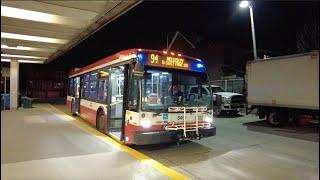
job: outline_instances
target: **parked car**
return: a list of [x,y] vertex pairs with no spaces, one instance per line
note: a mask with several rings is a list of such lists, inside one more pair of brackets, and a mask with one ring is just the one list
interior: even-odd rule
[[[213,100],[215,115],[220,115],[224,113],[235,115],[239,113],[239,112],[244,113],[245,111],[245,98],[242,94],[230,92],[225,92],[225,91],[222,87],[214,85],[211,85],[211,88],[213,96]],[[189,91],[189,96],[190,96],[197,93],[198,91],[198,87],[196,86],[192,86]],[[201,91],[203,95],[209,95],[210,93],[209,88],[202,87]],[[218,100],[217,96],[221,96],[221,98],[222,98],[220,103],[217,102]]]

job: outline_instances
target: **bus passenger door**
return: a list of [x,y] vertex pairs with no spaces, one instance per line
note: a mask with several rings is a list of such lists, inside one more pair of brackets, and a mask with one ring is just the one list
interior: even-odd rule
[[74,80],[75,86],[75,102],[74,111],[75,113],[79,113],[80,111],[80,90],[81,90],[80,86],[81,88],[80,83],[80,77],[76,77]]
[[127,97],[125,89],[126,87],[127,80],[125,80],[125,76],[127,76],[127,73],[124,73],[128,70],[126,65],[121,65],[123,66],[113,67],[110,69],[109,84],[108,102],[109,106],[108,111],[107,117],[108,115],[108,130],[109,134],[118,140],[123,140],[124,115],[126,103],[126,97]]

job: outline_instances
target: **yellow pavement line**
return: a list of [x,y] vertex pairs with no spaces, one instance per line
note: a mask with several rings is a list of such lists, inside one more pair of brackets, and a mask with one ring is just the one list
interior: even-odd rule
[[98,131],[84,122],[73,117],[69,115],[50,104],[49,105],[57,111],[64,115],[67,119],[71,120],[71,121],[87,131],[88,132],[94,135],[98,138],[119,148],[123,151],[129,154],[142,162],[150,164],[153,167],[162,173],[173,179],[185,180],[189,179],[189,178],[174,170],[162,164],[157,161],[138,151],[120,143],[108,136]]

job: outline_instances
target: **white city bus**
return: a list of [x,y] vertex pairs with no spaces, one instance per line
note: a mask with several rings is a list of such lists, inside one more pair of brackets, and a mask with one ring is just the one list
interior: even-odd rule
[[212,103],[212,94],[202,94],[202,92],[194,93],[190,93],[190,87],[199,86],[198,90],[202,86],[208,86],[208,79],[204,63],[198,59],[171,52],[142,49],[129,49],[105,58],[97,62],[80,69],[70,71],[67,104],[70,110],[73,115],[78,115],[102,132],[126,144],[134,144],[138,145],[162,143],[168,142],[194,139],[198,139],[215,135],[216,131],[213,120]]

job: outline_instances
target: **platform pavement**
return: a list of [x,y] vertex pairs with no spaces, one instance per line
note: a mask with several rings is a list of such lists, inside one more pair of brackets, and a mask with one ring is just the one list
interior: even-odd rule
[[170,179],[179,173],[175,174],[171,177],[155,168],[155,164],[161,168],[167,170],[160,164],[151,160],[153,164],[136,158],[113,144],[105,142],[68,120],[64,114],[58,112],[51,106],[47,104],[36,104],[33,108],[29,109],[9,110],[1,112],[1,179],[6,180],[22,179],[24,180],[51,179],[67,180],[75,179],[79,180],[84,179],[157,179]]

